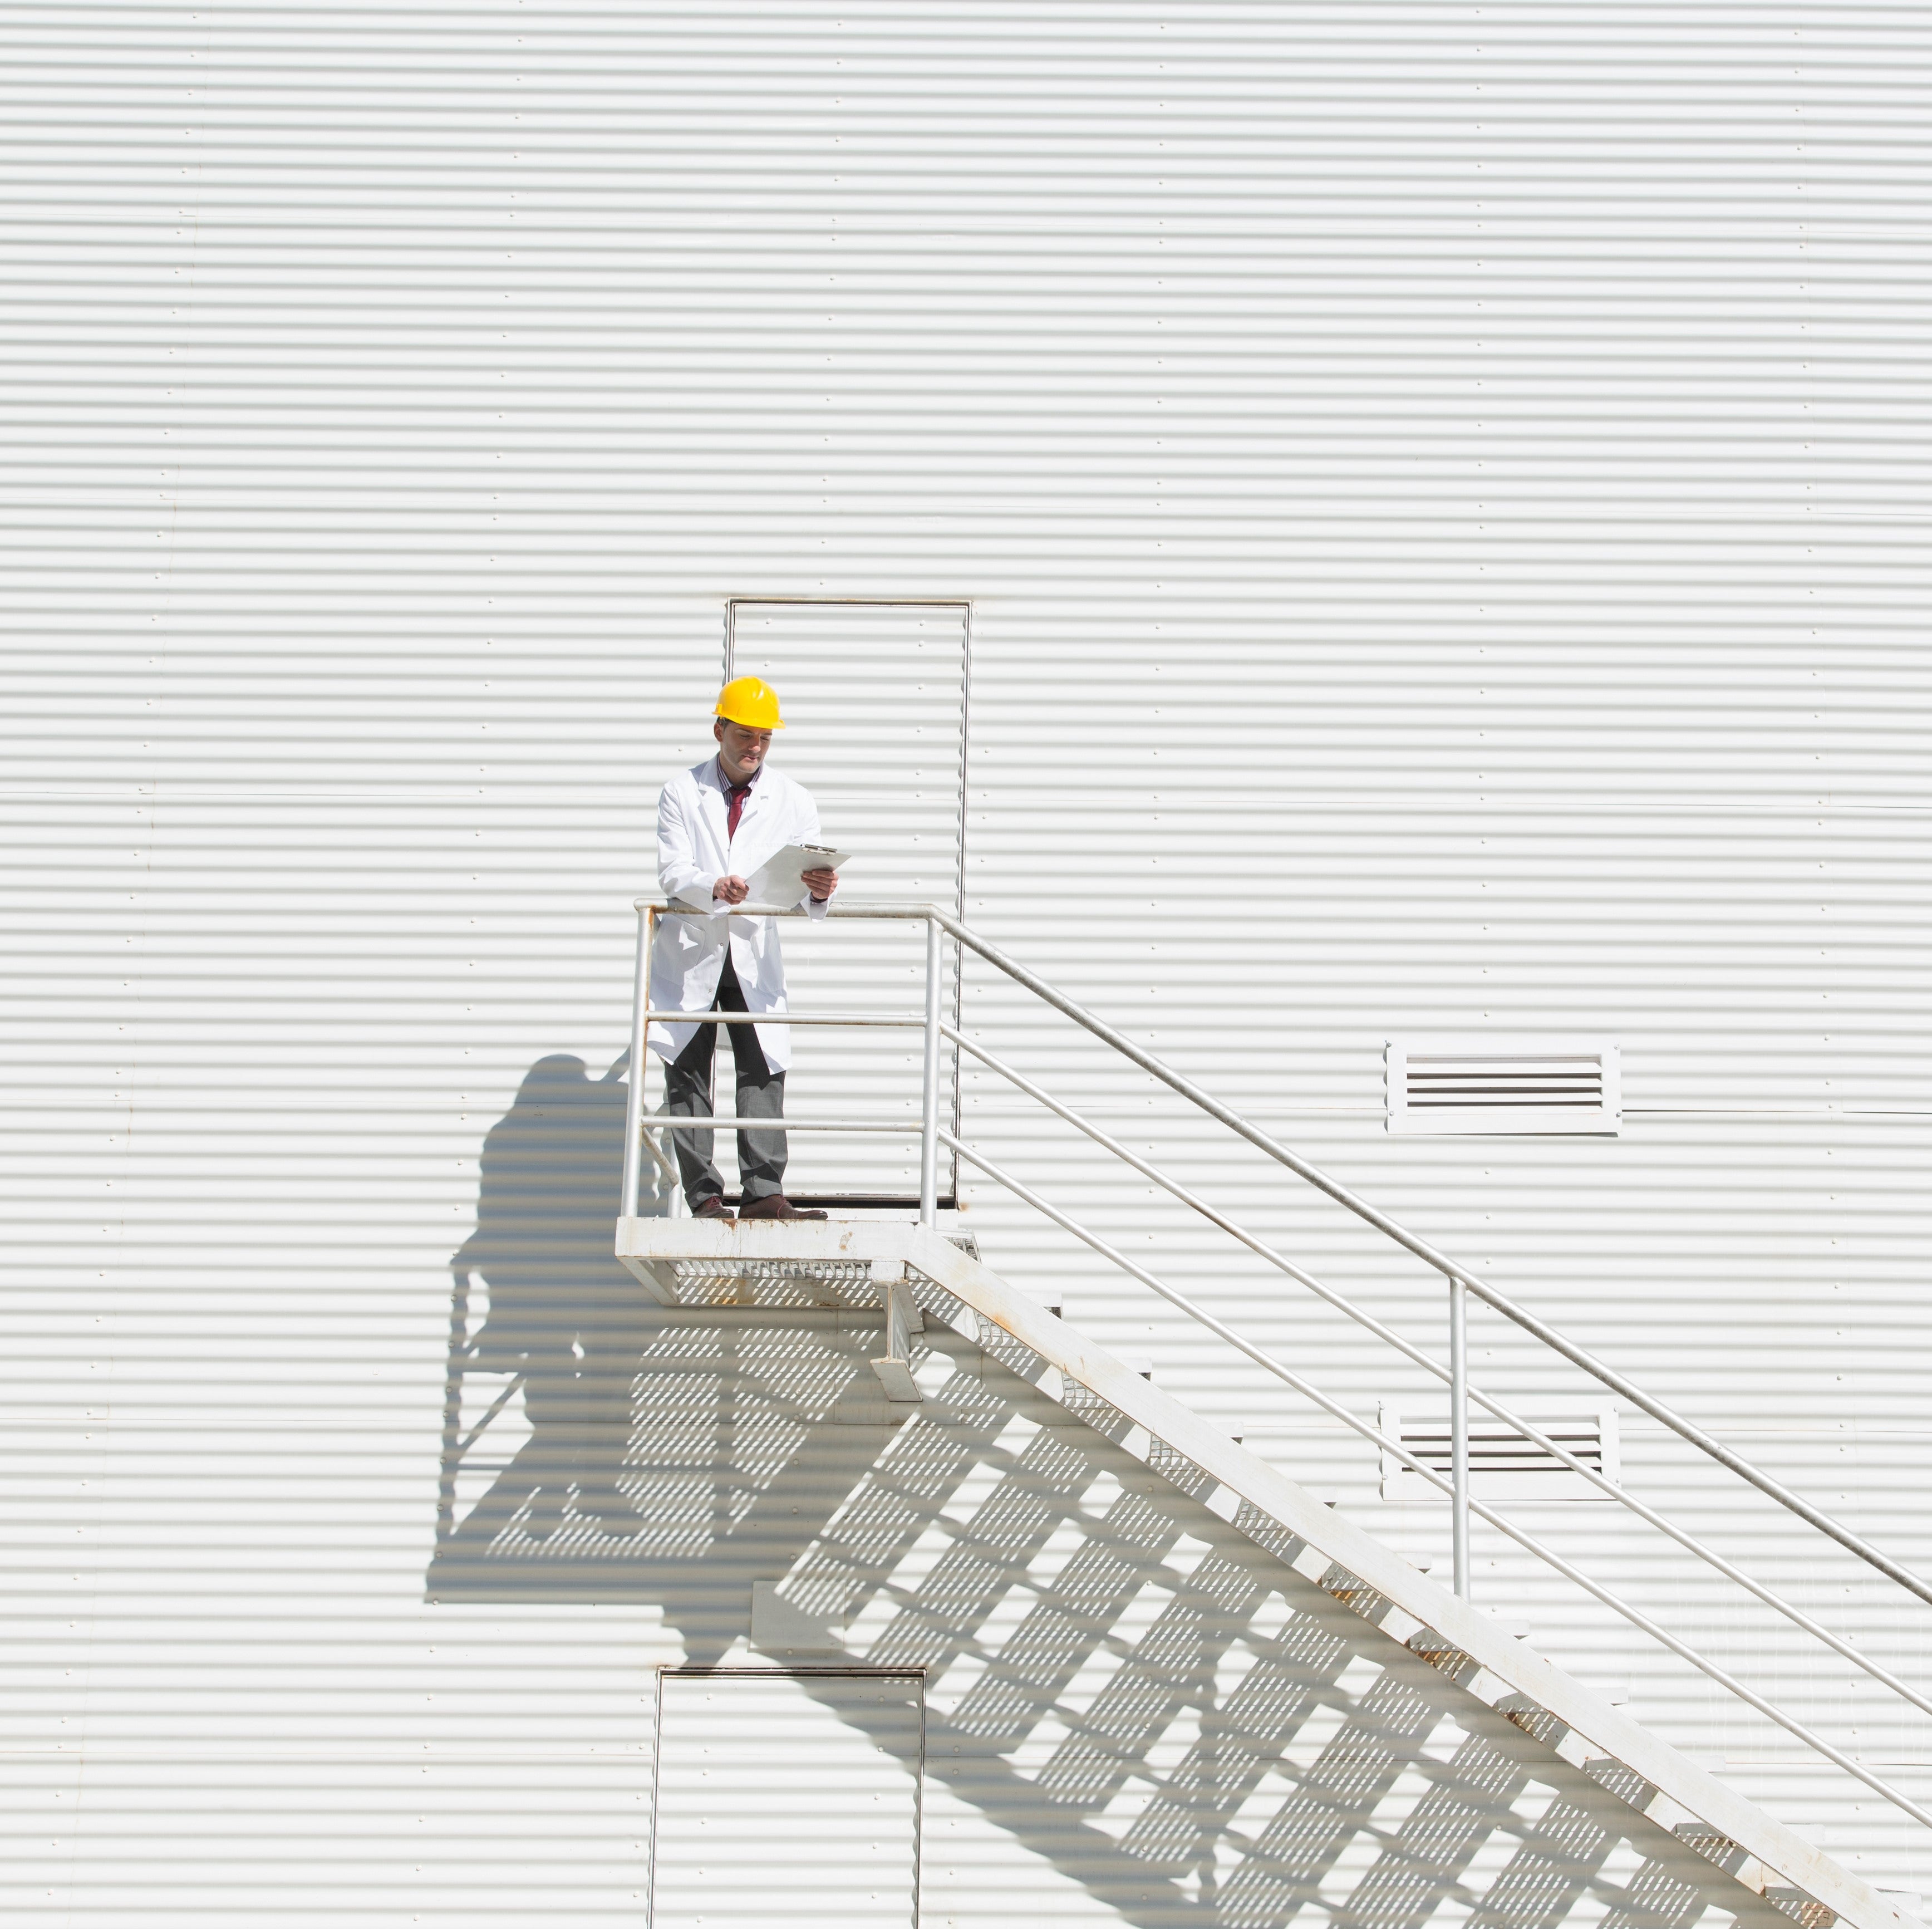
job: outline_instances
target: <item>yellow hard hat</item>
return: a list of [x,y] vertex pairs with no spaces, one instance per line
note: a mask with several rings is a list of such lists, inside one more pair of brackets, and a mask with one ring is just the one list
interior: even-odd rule
[[777,694],[759,677],[748,676],[734,679],[725,685],[721,692],[714,715],[748,728],[764,730],[782,730],[786,727],[781,719]]

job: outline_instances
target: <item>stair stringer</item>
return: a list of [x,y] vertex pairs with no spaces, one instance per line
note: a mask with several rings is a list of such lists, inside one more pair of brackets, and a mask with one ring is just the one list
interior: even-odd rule
[[1001,1362],[1377,1628],[1434,1665],[1535,1741],[1686,1843],[1721,1870],[1817,1929],[1838,1917],[1860,1929],[1921,1929],[1921,1924],[1850,1871],[1408,1563],[934,1230],[898,1222],[728,1223],[687,1220],[626,1220],[619,1223],[616,1256],[659,1298],[675,1294],[674,1262],[720,1263],[836,1268],[848,1274],[862,1262],[874,1281],[905,1265],[923,1308],[953,1325],[963,1309],[980,1322],[980,1342]]

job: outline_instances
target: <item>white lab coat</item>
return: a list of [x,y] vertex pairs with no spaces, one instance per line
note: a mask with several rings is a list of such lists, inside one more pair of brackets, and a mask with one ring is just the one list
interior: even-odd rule
[[[716,756],[670,778],[661,792],[658,811],[659,886],[672,900],[710,905],[715,880],[731,874],[748,878],[787,844],[820,841],[818,806],[806,788],[768,765],[761,770],[746,802],[735,836],[728,835],[728,801]],[[782,1012],[787,1008],[785,976],[778,931],[773,920],[704,914],[661,915],[651,962],[650,996],[652,1009],[708,1012],[716,994],[727,941],[748,1011]],[[782,1072],[790,1062],[790,1028],[777,1023],[754,1027],[766,1064]],[[654,1025],[650,1034],[651,1047],[668,1060],[676,1058],[699,1028],[694,1024]],[[814,916],[823,917],[826,908],[806,896],[800,899]]]

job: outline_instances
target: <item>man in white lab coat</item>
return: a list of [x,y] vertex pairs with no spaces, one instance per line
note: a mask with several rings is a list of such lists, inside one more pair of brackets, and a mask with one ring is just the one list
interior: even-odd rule
[[[776,694],[758,677],[740,677],[724,687],[714,715],[717,754],[670,779],[660,795],[658,817],[660,886],[670,899],[702,910],[660,918],[651,964],[650,1003],[654,1010],[783,1012],[788,1000],[778,931],[771,919],[727,916],[726,907],[746,902],[752,875],[789,844],[815,844],[820,833],[817,808],[808,791],[766,764],[773,732],[783,728]],[[650,1042],[667,1063],[668,1110],[674,1116],[712,1117],[712,1065],[718,1032],[728,1033],[736,1070],[736,1113],[740,1118],[782,1118],[790,1029],[777,1023],[652,1026]],[[743,1219],[826,1219],[825,1212],[794,1207],[782,1193],[788,1142],[782,1130],[740,1129],[737,1139]],[[695,1216],[729,1219],[709,1130],[673,1132],[685,1194]],[[821,917],[838,882],[834,870],[805,872],[803,904]]]

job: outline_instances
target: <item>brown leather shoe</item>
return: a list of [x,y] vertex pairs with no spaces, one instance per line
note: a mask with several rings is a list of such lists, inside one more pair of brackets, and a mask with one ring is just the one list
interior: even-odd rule
[[692,1208],[692,1215],[694,1219],[721,1220],[728,1223],[734,1222],[734,1216],[719,1197],[713,1196]]
[[744,1221],[770,1220],[783,1221],[827,1220],[829,1215],[823,1210],[795,1207],[782,1195],[772,1195],[742,1204],[739,1216]]

